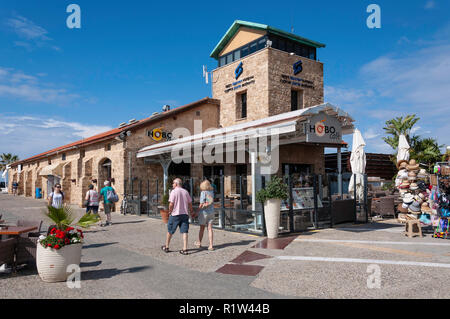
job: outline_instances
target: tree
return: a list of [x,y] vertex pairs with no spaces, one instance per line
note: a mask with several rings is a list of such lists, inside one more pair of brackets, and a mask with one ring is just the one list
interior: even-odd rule
[[438,144],[437,140],[433,138],[423,138],[418,137],[414,142],[413,140],[410,151],[410,156],[415,159],[420,163],[428,165],[428,170],[431,171],[431,168],[435,163],[440,161],[441,157],[441,153],[440,148],[444,147]]
[[420,119],[414,114],[408,115],[405,118],[401,117],[397,117],[393,119],[386,121],[386,126],[383,128],[388,137],[383,137],[383,140],[388,144],[396,151],[398,147],[399,137],[401,134],[405,135],[409,145],[411,146],[411,144],[417,142],[419,136],[410,136],[411,131],[413,127]]
[[13,155],[10,153],[4,153],[0,155],[0,171],[2,171],[6,169],[6,166],[15,162],[19,161],[19,157],[17,155]]

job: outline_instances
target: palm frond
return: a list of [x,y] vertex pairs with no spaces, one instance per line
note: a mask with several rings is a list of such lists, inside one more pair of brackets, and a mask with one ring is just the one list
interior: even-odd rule
[[98,215],[90,214],[86,214],[80,218],[76,225],[77,225],[83,228],[87,228],[96,223],[100,220],[99,219]]

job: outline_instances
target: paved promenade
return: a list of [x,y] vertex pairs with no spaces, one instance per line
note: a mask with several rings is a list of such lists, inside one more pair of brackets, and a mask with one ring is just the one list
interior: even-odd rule
[[[384,298],[450,298],[450,293],[442,288],[450,274],[450,241],[432,238],[429,233],[423,238],[408,238],[402,234],[403,226],[392,219],[364,225],[341,225],[336,228],[302,233],[272,241],[250,235],[215,230],[215,251],[194,248],[193,242],[197,239],[198,227],[191,224],[189,234],[190,255],[184,256],[177,252],[182,246],[181,236],[177,231],[171,243],[171,252],[167,254],[161,251],[160,246],[164,243],[166,227],[160,220],[144,216],[112,214],[114,225],[103,228],[96,226],[86,231],[82,260],[81,289],[69,289],[65,283],[48,284],[41,281],[35,269],[21,269],[17,276],[0,273],[0,298],[213,298]],[[18,218],[42,219],[46,201],[0,194],[0,213],[8,223],[15,223]],[[74,208],[78,215],[83,214],[83,209]],[[45,220],[44,227],[48,227],[49,221]],[[204,245],[208,244],[205,233]]]

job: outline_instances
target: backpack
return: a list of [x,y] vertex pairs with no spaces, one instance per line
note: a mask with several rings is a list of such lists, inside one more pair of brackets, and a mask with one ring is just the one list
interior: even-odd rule
[[109,201],[114,203],[119,201],[119,197],[118,196],[115,192],[114,189],[110,189],[112,190],[107,190],[107,194],[106,199]]

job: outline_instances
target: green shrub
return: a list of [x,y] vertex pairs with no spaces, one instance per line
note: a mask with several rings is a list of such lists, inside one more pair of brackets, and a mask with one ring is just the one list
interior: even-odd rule
[[287,184],[285,184],[281,178],[275,176],[267,183],[265,188],[260,190],[261,191],[257,192],[256,197],[257,201],[263,203],[267,200],[270,199],[277,199],[286,200],[288,197],[288,188]]

